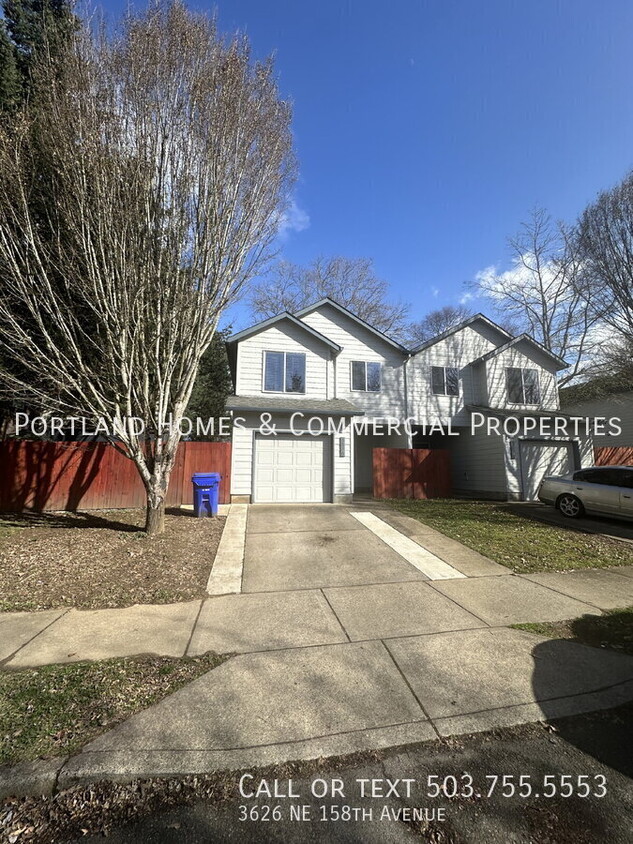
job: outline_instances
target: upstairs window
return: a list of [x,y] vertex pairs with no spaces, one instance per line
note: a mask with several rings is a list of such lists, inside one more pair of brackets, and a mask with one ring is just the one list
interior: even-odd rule
[[459,373],[457,368],[451,367],[443,367],[433,366],[431,369],[431,380],[432,392],[434,395],[455,396],[459,396]]
[[264,368],[264,391],[272,392],[305,393],[305,378],[306,356],[302,353],[274,352],[265,351]]
[[506,384],[508,399],[510,403],[526,405],[538,405],[540,402],[540,391],[538,373],[537,369],[509,368],[506,371]]
[[356,391],[381,392],[381,363],[377,362],[351,361],[351,390]]

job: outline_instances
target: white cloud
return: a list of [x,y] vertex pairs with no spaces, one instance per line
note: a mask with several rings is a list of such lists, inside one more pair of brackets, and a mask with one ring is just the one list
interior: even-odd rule
[[[527,291],[535,289],[535,275],[528,267],[533,259],[532,255],[527,254],[513,260],[512,266],[506,271],[499,273],[497,266],[491,265],[478,272],[474,279],[483,286],[487,294],[493,298],[502,299],[509,290],[520,291]],[[551,261],[540,266],[543,282],[546,286],[550,284],[558,285],[557,276],[560,271]]]
[[459,304],[461,305],[465,305],[475,298],[474,294],[470,292],[465,292],[459,299]]
[[289,206],[284,213],[280,215],[278,230],[278,236],[283,239],[287,238],[291,232],[300,232],[308,228],[310,224],[310,218],[307,212],[301,208],[295,200],[292,200]]
[[431,292],[433,297],[436,298],[439,296],[440,290],[438,287],[432,287]]

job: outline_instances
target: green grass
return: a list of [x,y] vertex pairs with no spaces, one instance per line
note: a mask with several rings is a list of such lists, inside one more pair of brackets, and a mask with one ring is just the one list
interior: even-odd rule
[[600,616],[586,615],[570,621],[514,624],[514,628],[545,636],[549,638],[559,638],[569,639],[591,646],[611,649],[628,654],[633,655],[633,607],[611,610]]
[[210,653],[196,658],[119,658],[100,661],[48,666],[35,669],[0,672],[0,764],[13,763],[44,757],[73,753],[93,738],[136,712],[154,703],[223,662],[227,658]]
[[625,565],[633,565],[633,550],[623,542],[593,534],[584,534],[576,530],[555,527],[512,512],[506,504],[497,502],[447,499],[415,500],[399,500],[390,502],[397,510],[430,526],[516,572],[523,573]]

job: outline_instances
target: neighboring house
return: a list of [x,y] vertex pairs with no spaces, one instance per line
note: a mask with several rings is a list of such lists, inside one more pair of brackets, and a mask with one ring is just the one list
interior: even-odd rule
[[[567,364],[525,334],[515,338],[480,313],[411,352],[330,299],[324,299],[294,314],[284,313],[231,336],[227,345],[235,392],[226,403],[239,425],[233,428],[231,500],[262,502],[349,502],[354,493],[371,491],[373,447],[421,447],[450,449],[452,459],[453,487],[455,493],[503,499],[534,499],[542,474],[560,474],[591,462],[591,437],[560,436],[556,438],[488,436],[481,430],[471,436],[471,417],[503,419],[506,415],[548,417],[560,415],[555,374]],[[364,421],[378,417],[400,421],[386,437],[361,428]],[[322,435],[298,434],[312,417],[313,432],[324,424]],[[275,436],[261,431],[261,413],[278,432]],[[413,420],[413,433],[405,431],[404,420]],[[328,432],[328,418],[335,429]],[[292,414],[295,433],[290,432]]]
[[617,434],[607,432],[603,435],[595,435],[593,444],[597,447],[624,447],[633,448],[633,390],[624,388],[618,391],[611,391],[604,395],[585,398],[574,398],[573,388],[561,391],[561,400],[564,404],[564,412],[595,417],[602,417],[618,419],[621,432]]

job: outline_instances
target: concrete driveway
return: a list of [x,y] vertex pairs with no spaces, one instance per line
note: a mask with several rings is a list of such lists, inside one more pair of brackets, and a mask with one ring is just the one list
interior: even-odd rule
[[262,505],[251,507],[249,512],[244,561],[243,592],[256,592],[301,589],[318,589],[330,586],[355,586],[376,583],[417,581],[428,579],[368,530],[343,507],[335,505],[301,506],[274,506]]
[[[323,506],[252,506],[248,508],[242,593],[221,595],[183,605],[178,616],[168,607],[156,608],[155,638],[173,653],[176,639],[158,626],[167,615],[178,629],[179,652],[193,655],[212,650],[237,656],[92,742],[55,771],[60,787],[96,778],[195,773],[222,767],[238,767],[331,755],[408,743],[600,709],[633,700],[633,658],[567,641],[550,640],[508,627],[517,622],[560,620],[601,613],[621,597],[622,605],[633,603],[633,576],[624,570],[520,577],[412,519],[382,508],[365,509],[362,521],[353,507]],[[140,633],[135,608],[80,613],[74,610],[57,619],[42,619],[43,630],[34,636],[28,619],[15,619],[30,638],[7,659],[6,668],[89,658],[96,639],[87,632],[107,629],[110,649],[131,653]]]

